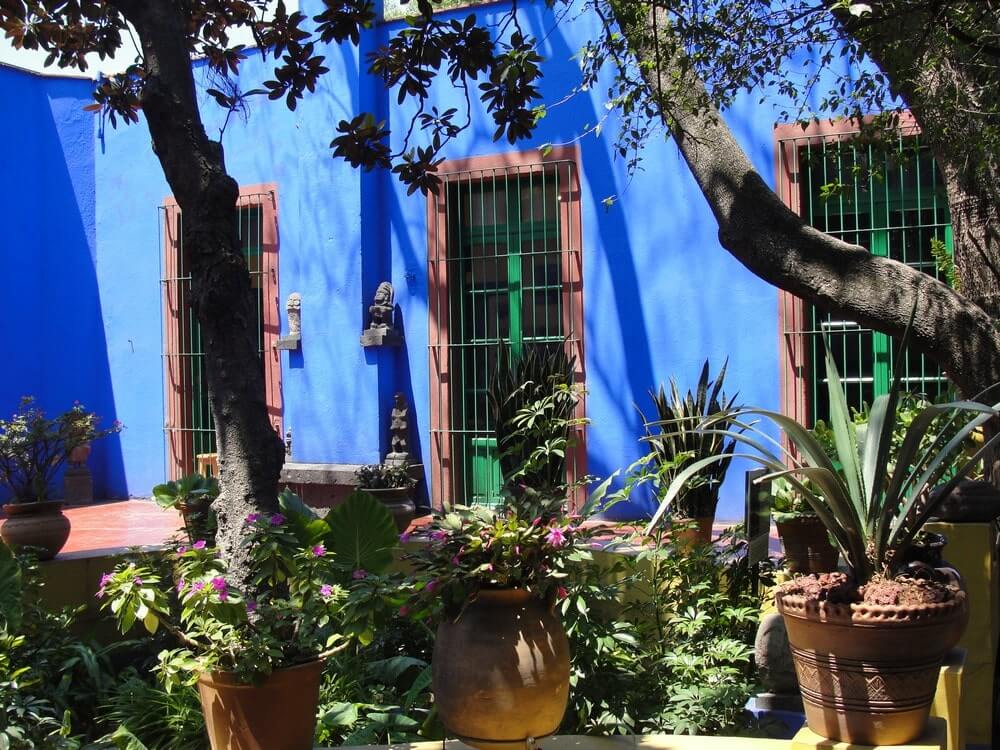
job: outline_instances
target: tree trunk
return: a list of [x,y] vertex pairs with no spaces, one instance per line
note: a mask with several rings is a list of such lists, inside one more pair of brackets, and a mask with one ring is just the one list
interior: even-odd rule
[[[721,245],[759,277],[810,302],[891,335],[903,334],[915,306],[916,314],[911,331],[912,344],[940,364],[963,393],[977,393],[1000,379],[1000,338],[989,315],[972,302],[930,276],[901,263],[881,257],[817,231],[788,209],[755,171],[705,92],[704,86],[680,52],[676,52],[668,37],[670,24],[662,8],[637,16],[626,2],[613,8],[649,91],[718,222]],[[670,101],[660,92],[686,91],[684,102]]]
[[221,493],[214,506],[219,522],[219,543],[236,585],[252,590],[246,545],[241,544],[245,517],[252,512],[277,510],[277,485],[284,456],[282,440],[269,423],[248,269],[238,238],[237,184],[226,172],[221,144],[209,140],[200,119],[190,57],[186,42],[186,15],[170,0],[117,0],[116,5],[134,26],[141,42],[147,75],[141,101],[156,153],[183,216],[183,245],[190,260],[193,307],[201,325],[205,343],[207,383],[215,425],[219,458]]

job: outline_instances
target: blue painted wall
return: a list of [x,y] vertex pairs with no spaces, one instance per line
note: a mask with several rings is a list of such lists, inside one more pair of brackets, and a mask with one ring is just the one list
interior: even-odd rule
[[[387,173],[360,173],[330,156],[329,144],[339,120],[369,108],[388,120],[396,147],[413,111],[359,70],[365,54],[401,27],[399,22],[381,25],[365,35],[361,49],[332,45],[323,50],[332,73],[291,113],[280,103],[251,101],[249,119],[231,119],[223,139],[228,169],[241,184],[277,183],[279,211],[280,310],[291,291],[302,294],[302,350],[281,354],[285,426],[293,431],[295,460],[364,463],[378,461],[393,391],[410,394],[423,460],[429,462],[429,407],[426,202],[419,194],[411,196]],[[715,222],[673,144],[653,139],[645,150],[643,168],[631,181],[612,151],[616,122],[609,121],[602,136],[579,139],[584,265],[590,473],[605,476],[640,456],[641,422],[632,404],[648,407],[647,390],[675,375],[683,387],[692,386],[706,357],[715,371],[729,357],[728,392],[740,391],[740,401],[775,409],[779,404],[777,291],[748,272],[719,246]],[[169,192],[143,125],[100,130],[75,108],[86,97],[85,84],[44,79],[1,71],[0,87],[26,88],[34,109],[20,114],[22,123],[4,122],[9,142],[23,141],[29,123],[50,133],[36,145],[39,163],[26,150],[4,157],[23,160],[10,173],[28,175],[18,194],[18,248],[42,246],[31,230],[39,224],[43,180],[55,180],[71,220],[45,221],[46,231],[74,232],[60,238],[81,264],[58,274],[63,295],[73,288],[69,281],[86,276],[88,315],[73,322],[87,325],[85,346],[34,340],[23,372],[2,374],[0,396],[52,379],[53,399],[69,390],[65,367],[50,378],[50,366],[69,362],[68,352],[98,350],[92,369],[95,394],[81,397],[127,425],[104,472],[114,490],[143,495],[164,476],[159,234],[157,208]],[[544,95],[549,103],[563,98],[580,78],[573,56],[598,27],[595,17],[582,16],[560,26],[540,2],[520,10],[522,27],[545,40]],[[533,141],[516,145],[520,151],[573,140],[607,113],[598,86],[549,111]],[[393,282],[407,340],[402,350],[367,352],[357,343],[376,284],[387,277]],[[756,97],[740,99],[726,117],[766,180],[773,176],[771,132],[779,106],[758,106]],[[447,158],[493,154],[511,147],[491,142],[491,118],[474,102],[473,126],[448,147]],[[24,304],[46,293],[44,267],[18,252],[19,303],[4,302],[25,326],[32,319]],[[742,517],[744,465],[733,463],[718,515],[726,520]],[[270,71],[255,53],[242,67],[241,87],[256,88]],[[464,106],[460,93],[446,82],[434,87],[429,106]],[[203,110],[209,134],[216,135],[225,114],[204,96]],[[63,146],[85,130],[93,148],[72,158]],[[478,6],[477,13],[490,24],[509,4]],[[76,97],[57,108],[54,90],[61,86]],[[318,0],[303,0],[302,11],[313,14]],[[621,199],[607,210],[601,200],[613,194]],[[52,335],[66,332],[57,322]]]
[[[0,304],[9,347],[6,365],[0,369],[0,410],[7,415],[13,411],[22,395],[35,395],[38,405],[51,415],[69,409],[77,399],[102,417],[105,427],[118,417],[110,379],[103,324],[102,296],[98,287],[95,218],[96,185],[93,141],[95,117],[81,108],[90,101],[91,82],[85,80],[43,77],[0,65],[0,89],[9,105],[0,121],[0,137],[6,145],[0,156],[0,199],[5,207],[5,231],[0,242],[0,257],[9,279]],[[89,463],[94,474],[95,492],[106,497],[126,494],[120,438],[114,436],[95,444]]]

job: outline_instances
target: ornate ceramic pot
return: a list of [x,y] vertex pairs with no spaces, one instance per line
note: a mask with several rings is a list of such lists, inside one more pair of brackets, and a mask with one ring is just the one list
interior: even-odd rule
[[809,728],[816,734],[836,741],[866,745],[898,745],[912,741],[922,733],[934,695],[943,658],[958,641],[969,619],[966,594],[960,590],[951,602],[914,605],[833,604],[813,601],[797,595],[776,594],[776,604],[785,621]]

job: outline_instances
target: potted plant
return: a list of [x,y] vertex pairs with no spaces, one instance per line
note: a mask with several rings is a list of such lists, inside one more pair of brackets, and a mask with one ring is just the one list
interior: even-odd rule
[[504,480],[500,507],[448,505],[421,530],[427,541],[407,557],[418,574],[416,609],[440,614],[432,661],[434,700],[444,727],[453,735],[474,746],[486,748],[497,742],[520,742],[549,735],[557,729],[565,711],[569,687],[569,651],[566,635],[554,606],[563,595],[564,565],[581,533],[579,518],[591,512],[608,485],[602,485],[576,516],[569,513],[568,499],[572,490],[566,479],[565,456],[571,445],[569,428],[581,422],[572,416],[581,391],[571,383],[572,363],[562,352],[530,347],[518,357],[503,356],[489,388]]
[[152,634],[163,627],[177,642],[177,647],[161,651],[156,671],[167,686],[197,683],[212,750],[255,747],[312,750],[320,680],[325,658],[347,645],[350,634],[367,629],[364,620],[350,614],[369,610],[370,589],[357,592],[364,601],[352,604],[352,589],[389,566],[398,535],[387,511],[370,496],[358,492],[320,519],[288,490],[280,499],[281,513],[253,513],[245,519],[256,597],[248,599],[215,549],[203,539],[178,547],[165,572],[153,559],[123,562],[102,578],[98,599],[114,614],[123,635],[139,622]]
[[176,480],[155,486],[152,491],[153,498],[161,508],[175,510],[181,515],[189,543],[202,539],[209,545],[214,547],[217,528],[217,523],[211,505],[219,494],[219,485],[217,479],[197,474],[191,474]]
[[839,552],[830,539],[825,526],[804,497],[784,476],[774,479],[771,487],[772,513],[785,556],[787,566],[791,573],[821,573],[836,570]]
[[400,533],[406,532],[415,515],[415,504],[412,494],[416,482],[410,473],[409,463],[403,463],[398,465],[376,464],[362,466],[356,472],[359,489],[370,494],[380,500],[390,512]]
[[649,392],[656,411],[656,419],[650,419],[636,406],[643,420],[646,433],[644,440],[650,444],[654,462],[660,469],[659,484],[665,488],[683,467],[707,457],[718,457],[716,461],[703,465],[701,471],[690,474],[681,494],[670,504],[672,521],[680,527],[691,526],[695,527],[694,540],[700,543],[710,542],[720,488],[730,463],[735,441],[726,438],[722,431],[707,433],[696,429],[707,416],[731,410],[736,397],[727,399],[722,389],[728,362],[724,364],[714,381],[710,377],[707,359],[701,371],[696,390],[682,395],[675,380],[671,377],[669,394],[662,385],[657,392]]
[[4,507],[7,518],[0,527],[0,536],[11,547],[35,547],[39,561],[53,559],[69,537],[70,523],[62,512],[62,502],[50,500],[50,490],[55,476],[73,451],[98,439],[121,430],[121,423],[115,422],[110,428],[98,429],[99,417],[89,412],[78,402],[69,410],[51,419],[36,406],[32,397],[24,397],[10,420],[0,419],[0,482],[11,490],[12,498]]
[[[759,409],[735,409],[705,420],[700,430],[729,437],[754,449],[753,458],[771,471],[767,478],[783,477],[798,490],[823,523],[843,555],[848,572],[797,577],[776,589],[776,601],[787,627],[809,726],[813,732],[834,740],[869,745],[907,743],[922,734],[944,656],[960,637],[969,616],[966,595],[950,572],[923,565],[916,572],[907,562],[906,551],[939,502],[985,454],[1000,436],[989,440],[956,470],[952,460],[970,434],[998,413],[997,407],[970,401],[925,406],[909,423],[895,457],[890,451],[902,389],[900,352],[890,393],[874,400],[867,425],[856,425],[850,416],[834,360],[827,349],[826,367],[837,463],[830,459],[817,437],[787,416]],[[675,478],[656,514],[661,515],[689,477],[714,460],[710,457],[691,464]],[[782,428],[796,452],[788,451],[749,421],[764,416]],[[944,491],[934,494],[931,489],[944,478]]]

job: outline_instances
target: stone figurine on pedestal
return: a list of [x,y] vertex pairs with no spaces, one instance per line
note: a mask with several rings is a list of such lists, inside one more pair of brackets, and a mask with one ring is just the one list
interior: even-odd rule
[[279,338],[275,346],[280,350],[298,350],[301,340],[301,295],[295,291],[289,295],[286,304],[286,312],[288,327],[288,334]]
[[402,343],[402,336],[394,326],[394,291],[391,282],[385,281],[380,283],[374,296],[373,303],[369,306],[370,324],[361,337],[361,343],[364,347],[387,345],[397,346]]
[[405,465],[411,462],[409,447],[409,405],[404,394],[397,391],[395,395],[394,405],[390,415],[390,447],[384,463],[395,466]]

